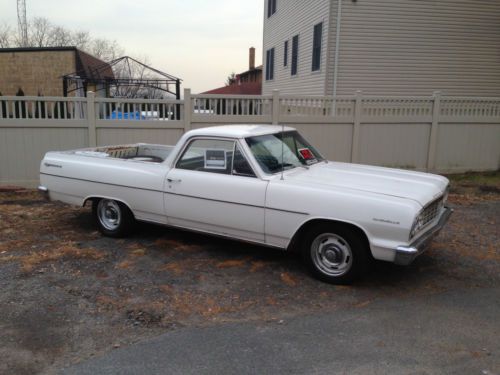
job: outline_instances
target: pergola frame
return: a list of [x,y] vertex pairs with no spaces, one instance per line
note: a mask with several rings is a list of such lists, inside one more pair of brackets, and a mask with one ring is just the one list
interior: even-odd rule
[[[65,97],[70,93],[82,89],[86,94],[88,85],[92,84],[96,86],[96,90],[104,90],[108,91],[110,87],[115,86],[116,88],[121,87],[152,88],[152,89],[162,91],[175,96],[176,99],[180,99],[180,85],[181,79],[161,71],[145,64],[129,56],[123,56],[108,63],[104,63],[94,67],[89,66],[87,71],[83,69],[63,76],[63,94]],[[106,76],[107,72],[117,66],[118,63],[123,63],[127,72],[128,70],[128,77],[124,78],[118,78]],[[130,62],[137,65],[142,69],[146,70],[155,74],[159,78],[139,78],[133,77],[133,70]],[[170,89],[170,85],[175,85],[175,92]]]

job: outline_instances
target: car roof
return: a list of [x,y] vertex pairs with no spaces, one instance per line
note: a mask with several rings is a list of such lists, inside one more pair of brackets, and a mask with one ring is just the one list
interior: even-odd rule
[[292,131],[296,129],[287,126],[283,126],[260,124],[256,124],[252,125],[229,125],[209,127],[192,130],[185,135],[189,137],[196,136],[211,136],[235,138],[244,138],[254,136],[277,133],[283,131]]

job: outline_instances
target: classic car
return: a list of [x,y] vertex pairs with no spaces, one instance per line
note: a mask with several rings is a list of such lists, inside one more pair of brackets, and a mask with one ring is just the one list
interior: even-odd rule
[[430,240],[445,225],[452,211],[446,204],[449,181],[445,177],[421,172],[329,161],[293,128],[267,125],[228,125],[192,130],[184,134],[175,146],[144,144],[99,147],[70,151],[48,152],[41,162],[39,190],[50,199],[82,206],[91,202],[94,217],[100,231],[107,236],[118,237],[127,235],[133,228],[135,220],[162,224],[255,243],[280,249],[300,251],[305,263],[317,278],[332,283],[349,283],[364,272],[373,259],[408,265],[425,250]]

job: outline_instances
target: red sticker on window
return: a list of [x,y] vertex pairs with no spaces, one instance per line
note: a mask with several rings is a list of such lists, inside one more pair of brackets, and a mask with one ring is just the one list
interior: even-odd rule
[[315,159],[315,158],[312,152],[307,148],[301,148],[303,149],[299,149],[298,151],[304,160],[308,160]]

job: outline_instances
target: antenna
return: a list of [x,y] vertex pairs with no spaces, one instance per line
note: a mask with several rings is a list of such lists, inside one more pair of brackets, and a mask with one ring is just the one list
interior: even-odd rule
[[17,0],[17,6],[18,24],[19,34],[20,40],[22,47],[27,47],[28,45],[27,22],[26,15],[26,1],[24,0]]
[[284,122],[282,122],[281,138],[281,180],[284,180],[284,141]]

